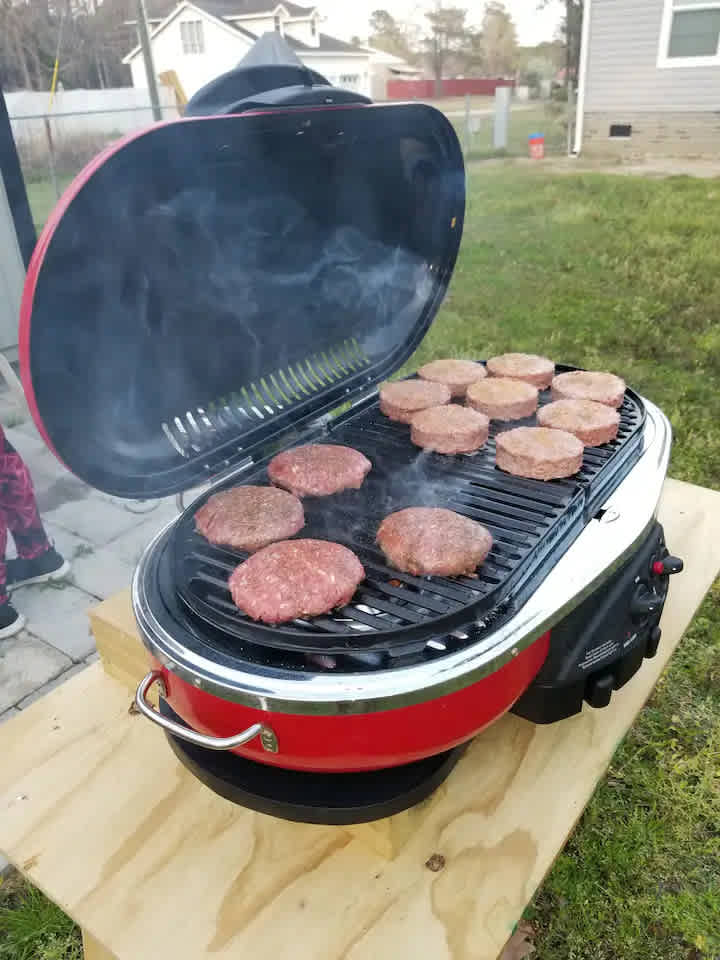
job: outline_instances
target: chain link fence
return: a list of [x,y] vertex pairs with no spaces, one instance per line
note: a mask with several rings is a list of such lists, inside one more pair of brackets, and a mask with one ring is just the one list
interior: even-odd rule
[[[36,228],[41,229],[55,204],[67,186],[89,161],[112,142],[131,132],[152,125],[153,117],[150,107],[132,107],[118,110],[94,110],[70,113],[60,112],[54,113],[10,116],[11,124]],[[164,120],[176,119],[179,115],[176,106],[161,107]]]
[[[123,109],[17,115],[10,118],[26,183],[29,200],[36,228],[40,230],[65,188],[87,163],[110,143],[130,132],[152,125],[153,119],[149,105]],[[566,154],[569,146],[567,102],[559,99],[521,101],[512,98],[498,138],[497,104],[493,98],[469,96],[432,101],[433,105],[445,113],[453,124],[463,147],[466,163],[496,157],[527,157],[529,153],[529,136],[540,133],[544,139],[544,153],[549,156]],[[176,106],[166,104],[161,107],[164,120],[172,120],[180,116]]]
[[569,125],[568,105],[566,100],[556,99],[521,101],[514,99],[510,102],[505,121],[498,122],[495,102],[486,98],[469,97],[464,101],[445,106],[441,100],[433,104],[444,111],[452,122],[461,141],[466,162],[479,161],[496,157],[530,157],[529,141],[532,136],[539,135],[543,138],[545,156],[559,156],[567,154],[572,146],[572,134],[574,121]]

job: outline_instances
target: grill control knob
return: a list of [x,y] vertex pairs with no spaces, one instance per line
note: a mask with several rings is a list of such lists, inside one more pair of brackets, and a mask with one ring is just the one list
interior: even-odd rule
[[647,642],[646,648],[645,657],[649,659],[654,657],[657,652],[662,633],[661,629],[656,626],[650,631]]
[[684,565],[682,559],[669,555],[662,559],[654,561],[652,565],[652,570],[655,575],[660,576],[665,576],[680,573],[683,569]]
[[595,708],[602,708],[608,706],[610,702],[615,680],[613,673],[603,673],[601,675],[589,678],[586,686],[585,699],[588,704]]
[[630,614],[633,620],[640,621],[648,618],[658,611],[662,599],[645,587],[640,586],[633,596],[630,605]]

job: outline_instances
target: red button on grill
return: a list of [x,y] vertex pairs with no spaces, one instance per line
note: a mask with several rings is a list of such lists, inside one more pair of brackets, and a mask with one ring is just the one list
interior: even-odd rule
[[669,555],[661,560],[654,561],[651,568],[653,573],[658,576],[664,576],[678,573],[683,570],[683,561],[676,557]]

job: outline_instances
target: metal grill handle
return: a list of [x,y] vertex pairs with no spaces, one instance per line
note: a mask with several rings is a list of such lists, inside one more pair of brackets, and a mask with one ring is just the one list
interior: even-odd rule
[[259,736],[264,750],[269,752],[278,753],[278,741],[273,729],[257,722],[240,733],[226,738],[218,738],[196,732],[163,716],[148,703],[146,697],[153,685],[157,684],[160,695],[164,697],[168,694],[160,671],[151,671],[143,679],[138,686],[135,697],[135,705],[138,711],[151,721],[178,738],[210,750],[221,751],[229,750],[245,744]]

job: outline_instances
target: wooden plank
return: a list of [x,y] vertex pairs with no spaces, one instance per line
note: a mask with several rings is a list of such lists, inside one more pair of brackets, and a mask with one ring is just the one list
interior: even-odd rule
[[[129,589],[103,601],[91,613],[92,628],[106,673],[125,685],[131,697],[139,682],[148,670],[148,654],[139,637],[132,609]],[[362,840],[375,852],[387,858],[396,857],[410,836],[418,829],[418,810],[413,810],[393,817],[380,820],[370,824],[363,824],[344,828],[347,832]],[[682,502],[692,495],[691,488],[687,485],[670,480],[665,493],[665,500],[671,499],[673,503]],[[664,513],[682,517],[681,506],[678,511],[666,509]],[[674,539],[673,527],[668,526],[668,535],[671,547]],[[150,696],[151,701],[157,706],[157,691],[153,689]]]
[[132,611],[130,590],[128,589],[107,599],[91,610],[89,616],[97,648],[106,673],[126,686],[132,693],[148,669],[148,655],[140,639]]
[[101,944],[86,931],[82,931],[82,936],[84,960],[117,960],[115,955],[106,950]]
[[[395,960],[400,956],[422,955],[438,960],[493,960],[568,835],[618,744],[642,706],[720,566],[720,494],[669,481],[661,510],[671,548],[686,560],[686,574],[674,580],[663,620],[664,634],[659,653],[614,697],[611,710],[590,711],[558,724],[540,728],[508,715],[475,740],[447,782],[425,803],[405,817],[411,828],[397,857],[390,862],[343,829],[287,823],[238,808],[209,792],[179,765],[158,731],[140,717],[128,715],[128,691],[105,675],[97,663],[0,728],[0,848],[30,878],[120,960],[138,960],[160,951],[174,960],[251,956],[256,960]],[[433,873],[424,864],[434,852],[446,858],[444,868]]]

